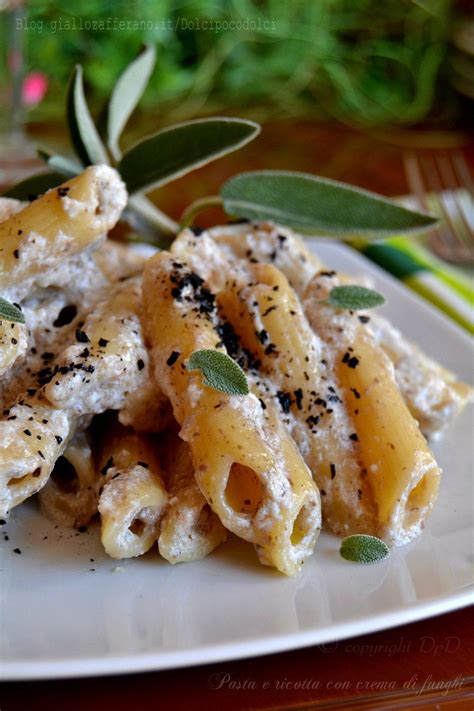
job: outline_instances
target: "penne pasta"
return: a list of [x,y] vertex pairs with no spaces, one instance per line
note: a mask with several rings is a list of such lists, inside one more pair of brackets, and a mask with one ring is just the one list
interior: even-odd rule
[[108,555],[116,559],[135,557],[141,555],[151,548],[158,538],[160,530],[160,524],[168,499],[156,450],[156,445],[145,435],[138,434],[117,424],[113,424],[108,429],[102,444],[98,468],[99,472],[97,484],[100,494],[98,507],[101,518],[101,541]]
[[38,280],[47,286],[47,275],[60,265],[63,260],[91,247],[104,237],[117,221],[127,201],[126,190],[117,173],[109,166],[91,166],[78,176],[66,182],[56,189],[49,191],[0,224],[0,294],[12,301],[21,301]]
[[80,432],[70,441],[63,454],[57,459],[51,474],[46,484],[38,493],[38,497],[42,513],[50,520],[58,525],[71,528],[78,528],[89,523],[91,519],[97,511],[96,472],[89,433]]
[[101,413],[107,409],[125,409],[129,400],[134,398],[148,378],[148,356],[141,333],[140,312],[140,284],[132,279],[116,287],[108,299],[102,302],[75,333],[75,343],[67,347],[54,362],[49,383],[44,386],[44,395],[55,407],[66,410],[77,417]]
[[204,558],[227,538],[226,531],[200,491],[195,478],[189,445],[176,436],[166,434],[166,454],[164,467],[168,497],[168,505],[162,520],[158,544],[160,554],[172,564],[192,561]]
[[186,371],[186,362],[195,350],[203,348],[225,350],[217,340],[215,298],[198,275],[167,253],[160,253],[150,260],[145,270],[143,291],[145,310],[145,322],[154,360],[155,377],[172,404],[175,418],[181,426],[180,436],[189,444],[199,488],[226,528],[254,544],[261,561],[287,574],[293,574],[312,552],[320,527],[319,498],[308,470],[293,443],[286,433],[273,407],[262,408],[256,383],[254,392],[245,397],[231,396],[211,389],[202,383],[201,374]]
[[57,459],[63,452],[72,434],[70,421],[66,413],[58,410],[48,403],[33,397],[22,400],[4,412],[6,419],[0,422],[0,517],[8,516],[10,510],[41,489],[46,483]]
[[[58,457],[62,455],[68,439],[88,426],[93,415],[112,408],[128,414],[128,407],[134,407],[137,392],[145,388],[149,375],[149,360],[142,336],[139,312],[140,300],[139,283],[133,280],[117,286],[108,300],[101,303],[76,332],[74,344],[69,346],[37,375],[39,390],[35,388],[18,403],[3,412],[10,419],[0,422],[0,499],[3,515],[44,486]],[[40,431],[25,436],[24,429],[31,430],[27,421],[33,421]],[[47,452],[36,441],[37,436],[48,441]]]
[[304,241],[289,229],[266,222],[220,226],[201,233],[197,237],[190,229],[183,230],[172,244],[172,252],[178,257],[186,258],[187,254],[192,253],[196,269],[216,291],[221,289],[225,283],[228,264],[246,269],[248,264],[258,262],[271,263],[284,273],[292,287],[298,294],[302,293],[316,272],[324,267],[315,254],[306,248]]
[[458,380],[454,374],[431,359],[416,346],[405,339],[400,331],[379,314],[375,313],[369,316],[370,330],[375,340],[388,356],[394,365],[396,382],[412,415],[416,419],[423,434],[428,438],[433,440],[438,439],[446,428],[461,412],[466,404],[473,400],[473,391],[470,386]]
[[[61,269],[61,279],[57,271],[50,288],[38,289],[21,304],[26,322],[23,326],[6,322],[0,325],[0,372],[3,376],[0,392],[0,407],[10,404],[24,391],[40,386],[49,373],[52,360],[70,343],[74,342],[76,329],[99,303],[108,299],[114,285],[142,272],[145,259],[138,255],[128,254],[129,250],[121,245],[105,242],[98,247],[92,255],[84,253],[65,260]],[[130,411],[123,414],[123,423],[144,431],[150,431],[150,424],[163,417],[162,411],[166,401],[156,390],[147,386],[134,392],[134,399],[130,398]]]
[[15,322],[11,322],[0,318],[0,377],[4,376],[10,369],[24,359],[28,348],[28,333],[26,325]]
[[140,275],[144,268],[147,258],[139,251],[135,251],[130,245],[121,243],[108,239],[100,244],[91,255],[94,262],[100,270],[106,279],[108,283],[114,283],[131,277]]
[[[189,230],[184,230],[173,243],[172,252],[178,256],[191,252],[198,272],[216,289],[222,288],[226,273],[226,264],[246,270],[249,260],[266,263],[272,263],[284,273],[301,300],[308,284],[317,273],[325,269],[315,254],[306,248],[302,239],[290,230],[270,223],[250,223],[215,227],[196,236]],[[382,317],[371,314],[369,319],[375,339],[393,362],[397,384],[412,415],[419,421],[423,434],[429,437],[437,437],[473,397],[472,388],[457,380],[454,375],[431,360]],[[358,280],[351,278],[352,283]]]
[[[213,269],[212,262],[204,264],[203,254],[211,254],[211,245],[200,247],[203,234],[195,238],[196,257],[190,243],[194,239],[188,234],[178,240],[177,254],[183,253],[185,245],[193,268],[201,268],[219,290],[218,300],[223,313],[231,322],[238,323],[238,333],[244,346],[262,363],[261,372],[269,376],[275,396],[280,399],[286,424],[298,445],[320,488],[325,526],[338,534],[364,532],[382,536],[391,543],[402,544],[418,534],[437,496],[439,470],[402,398],[390,363],[371,335],[372,331],[355,316],[335,312],[334,308],[318,304],[332,288],[324,284],[336,285],[333,272],[321,272],[321,277],[313,277],[302,304],[313,328],[308,325],[297,297],[282,274],[273,265],[254,263],[230,263],[225,249],[218,252],[219,271]],[[383,460],[361,446],[358,430],[360,407],[353,407],[354,392],[359,392],[355,386],[348,386],[344,377],[358,377],[333,367],[343,356],[356,332],[369,334],[361,343],[373,347],[372,359],[376,358],[385,376],[375,402],[387,403],[396,398],[398,417],[393,416],[392,426],[403,427],[398,434],[412,443],[413,458],[403,464],[404,477],[398,471],[399,461],[386,453]],[[371,485],[370,468],[383,467],[397,497],[388,495],[381,501],[382,491]],[[368,418],[374,436],[364,435],[365,441],[373,441],[376,430],[372,418]],[[342,354],[333,352],[335,342],[341,342]],[[323,339],[322,347],[314,337],[313,330]],[[383,425],[383,417],[377,423],[388,428],[391,421]],[[363,321],[370,323],[371,317],[363,316]],[[349,327],[353,320],[359,330]],[[389,488],[384,480],[383,488],[388,492]],[[242,252],[239,244],[237,254]]]
[[256,264],[249,266],[247,279],[241,281],[231,272],[228,288],[219,293],[218,300],[224,315],[237,324],[242,346],[250,350],[261,363],[260,372],[271,387],[271,391],[280,411],[280,416],[294,439],[320,490],[324,526],[341,536],[360,532],[375,532],[376,524],[374,507],[366,491],[367,487],[362,475],[357,444],[350,439],[352,430],[338,386],[328,367],[324,345],[309,325],[299,301],[283,274],[272,265]]
[[203,559],[232,533],[253,545],[261,563],[289,576],[296,573],[313,552],[322,525],[336,535],[372,534],[395,546],[405,544],[420,533],[437,497],[441,473],[422,433],[435,438],[472,395],[472,390],[410,343],[379,314],[333,308],[327,297],[334,286],[348,283],[348,277],[326,269],[293,231],[267,222],[228,225],[205,231],[184,229],[165,253],[105,240],[127,202],[126,188],[113,167],[91,165],[80,175],[27,204],[0,198],[0,296],[21,306],[25,325],[0,319],[0,518],[36,493],[42,513],[57,525],[80,528],[100,514],[102,547],[114,559],[141,556],[156,544],[161,556],[172,564]]
[[334,275],[321,275],[314,278],[307,290],[303,302],[311,324],[328,346],[335,375],[341,389],[347,412],[351,414],[354,431],[351,437],[357,444],[363,469],[377,513],[377,534],[393,545],[402,545],[421,533],[426,518],[435,502],[439,485],[440,470],[416,422],[408,410],[395,381],[393,365],[386,354],[375,342],[369,330],[354,312],[337,310],[323,302],[330,290],[337,282]]
[[13,215],[17,213],[23,209],[27,204],[19,200],[12,198],[0,197],[0,223],[8,219]]

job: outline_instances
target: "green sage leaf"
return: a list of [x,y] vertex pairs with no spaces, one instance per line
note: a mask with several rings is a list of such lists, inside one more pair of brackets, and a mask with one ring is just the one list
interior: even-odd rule
[[21,323],[25,323],[25,319],[23,314],[21,310],[15,305],[0,297],[0,320],[4,319],[8,321]]
[[331,306],[341,309],[357,310],[370,309],[385,303],[385,299],[383,295],[378,292],[362,286],[354,285],[343,285],[334,287],[329,294],[327,301]]
[[78,175],[83,169],[83,167],[72,159],[58,154],[51,154],[47,151],[43,149],[37,149],[37,153],[40,158],[47,163],[50,168],[68,178]]
[[163,213],[145,196],[140,193],[138,193],[130,197],[126,208],[122,217],[143,240],[162,249],[168,249],[170,246],[178,230],[178,225],[171,220],[168,216]]
[[82,67],[78,64],[72,73],[67,94],[67,117],[71,141],[77,154],[84,166],[95,164],[109,164],[107,153],[90,114],[84,94]]
[[48,190],[64,183],[64,176],[56,172],[49,172],[35,175],[24,180],[9,188],[4,195],[13,198],[26,201],[34,199]]
[[144,50],[124,71],[116,83],[108,107],[108,126],[107,130],[108,140],[108,146],[114,159],[118,161],[122,157],[118,142],[124,128],[137,105],[147,85],[155,64],[156,54],[153,45],[147,45]]
[[261,126],[251,121],[233,118],[211,118],[194,120],[169,127],[143,140],[130,149],[123,157],[118,165],[118,169],[127,186],[129,193],[162,185],[178,178],[194,170],[243,146],[257,136]]
[[340,555],[346,560],[354,562],[367,563],[372,563],[384,559],[390,555],[389,549],[383,541],[376,537],[364,534],[356,534],[343,539],[340,548]]
[[256,171],[237,175],[226,182],[220,190],[226,212],[233,216],[259,220],[267,220],[294,228],[303,233],[319,233],[331,236],[363,236],[369,238],[381,238],[396,234],[417,233],[428,229],[437,223],[437,219],[431,216],[407,210],[394,202],[378,195],[346,184],[303,173],[282,171]]
[[201,349],[193,353],[189,359],[187,366],[187,370],[201,370],[203,374],[203,383],[214,389],[228,394],[237,395],[246,395],[250,392],[245,374],[238,364],[224,352],[210,349]]
[[48,163],[49,167],[64,175],[65,177],[70,178],[76,176],[82,172],[83,167],[71,159],[64,156],[58,155],[53,155],[48,159]]

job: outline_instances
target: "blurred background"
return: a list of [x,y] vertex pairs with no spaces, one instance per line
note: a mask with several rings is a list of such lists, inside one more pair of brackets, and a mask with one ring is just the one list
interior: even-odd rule
[[[473,31],[467,16],[472,3],[449,0],[285,0],[195,0],[187,3],[176,0],[83,0],[76,4],[65,0],[35,0],[23,3],[12,0],[0,0],[3,15],[1,43],[22,56],[22,97],[29,122],[62,121],[64,88],[74,63],[83,64],[90,102],[98,111],[105,102],[113,84],[123,67],[135,56],[144,40],[156,44],[158,55],[157,65],[141,107],[163,122],[230,110],[262,119],[306,117],[335,120],[354,126],[407,126],[424,120],[439,128],[463,123],[467,102],[474,97]],[[1,73],[3,92],[8,88],[8,56],[3,51]]]
[[[253,118],[265,125],[261,136],[249,146],[160,190],[152,199],[176,219],[191,200],[214,193],[223,180],[241,169],[284,168],[321,174],[393,196],[414,193],[420,207],[433,209],[445,217],[444,226],[430,242],[438,256],[460,263],[474,261],[472,203],[467,202],[472,188],[471,170],[474,160],[472,129],[474,97],[474,4],[469,0],[167,0],[0,0],[0,187],[39,167],[33,146],[39,144],[68,152],[68,140],[64,116],[65,90],[74,63],[83,64],[87,99],[100,129],[105,124],[105,106],[116,78],[147,41],[157,48],[157,62],[148,89],[127,128],[123,141],[125,148],[139,137],[182,119],[221,114]],[[451,233],[463,244],[456,255],[450,248]]]
[[346,127],[396,143],[414,141],[408,129],[424,127],[419,141],[435,145],[464,142],[472,115],[474,92],[474,8],[470,0],[303,0],[82,0],[78,4],[63,0],[0,0],[0,127],[4,136],[25,126],[31,135],[48,140],[51,134],[60,142],[64,116],[64,93],[72,66],[83,64],[88,101],[100,124],[111,89],[119,74],[146,41],[157,47],[157,64],[138,113],[130,127],[129,137],[185,118],[223,113],[245,116],[268,123],[285,122],[286,130],[300,121]]

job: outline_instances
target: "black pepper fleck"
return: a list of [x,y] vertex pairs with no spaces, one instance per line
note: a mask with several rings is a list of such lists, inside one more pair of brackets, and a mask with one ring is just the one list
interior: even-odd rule
[[102,475],[106,475],[108,471],[113,465],[113,458],[111,455],[107,461],[103,468],[99,471]]
[[53,326],[58,327],[62,327],[69,324],[76,317],[77,313],[77,307],[74,305],[67,305],[61,309],[56,319],[53,323]]
[[290,393],[280,391],[277,392],[277,397],[283,412],[287,414],[290,410],[291,404],[292,402]]
[[169,357],[166,362],[167,366],[171,367],[178,359],[181,355],[180,352],[176,351],[172,351]]
[[262,317],[266,317],[270,312],[277,309],[277,307],[278,306],[274,305],[270,307],[262,314]]
[[81,343],[86,343],[90,342],[89,338],[85,332],[77,328],[76,333],[76,340]]

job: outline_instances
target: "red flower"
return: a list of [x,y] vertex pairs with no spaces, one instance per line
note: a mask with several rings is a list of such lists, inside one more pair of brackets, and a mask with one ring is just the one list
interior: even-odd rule
[[24,79],[22,87],[22,100],[25,105],[29,106],[33,106],[41,102],[47,92],[48,86],[48,79],[42,72],[31,72]]

